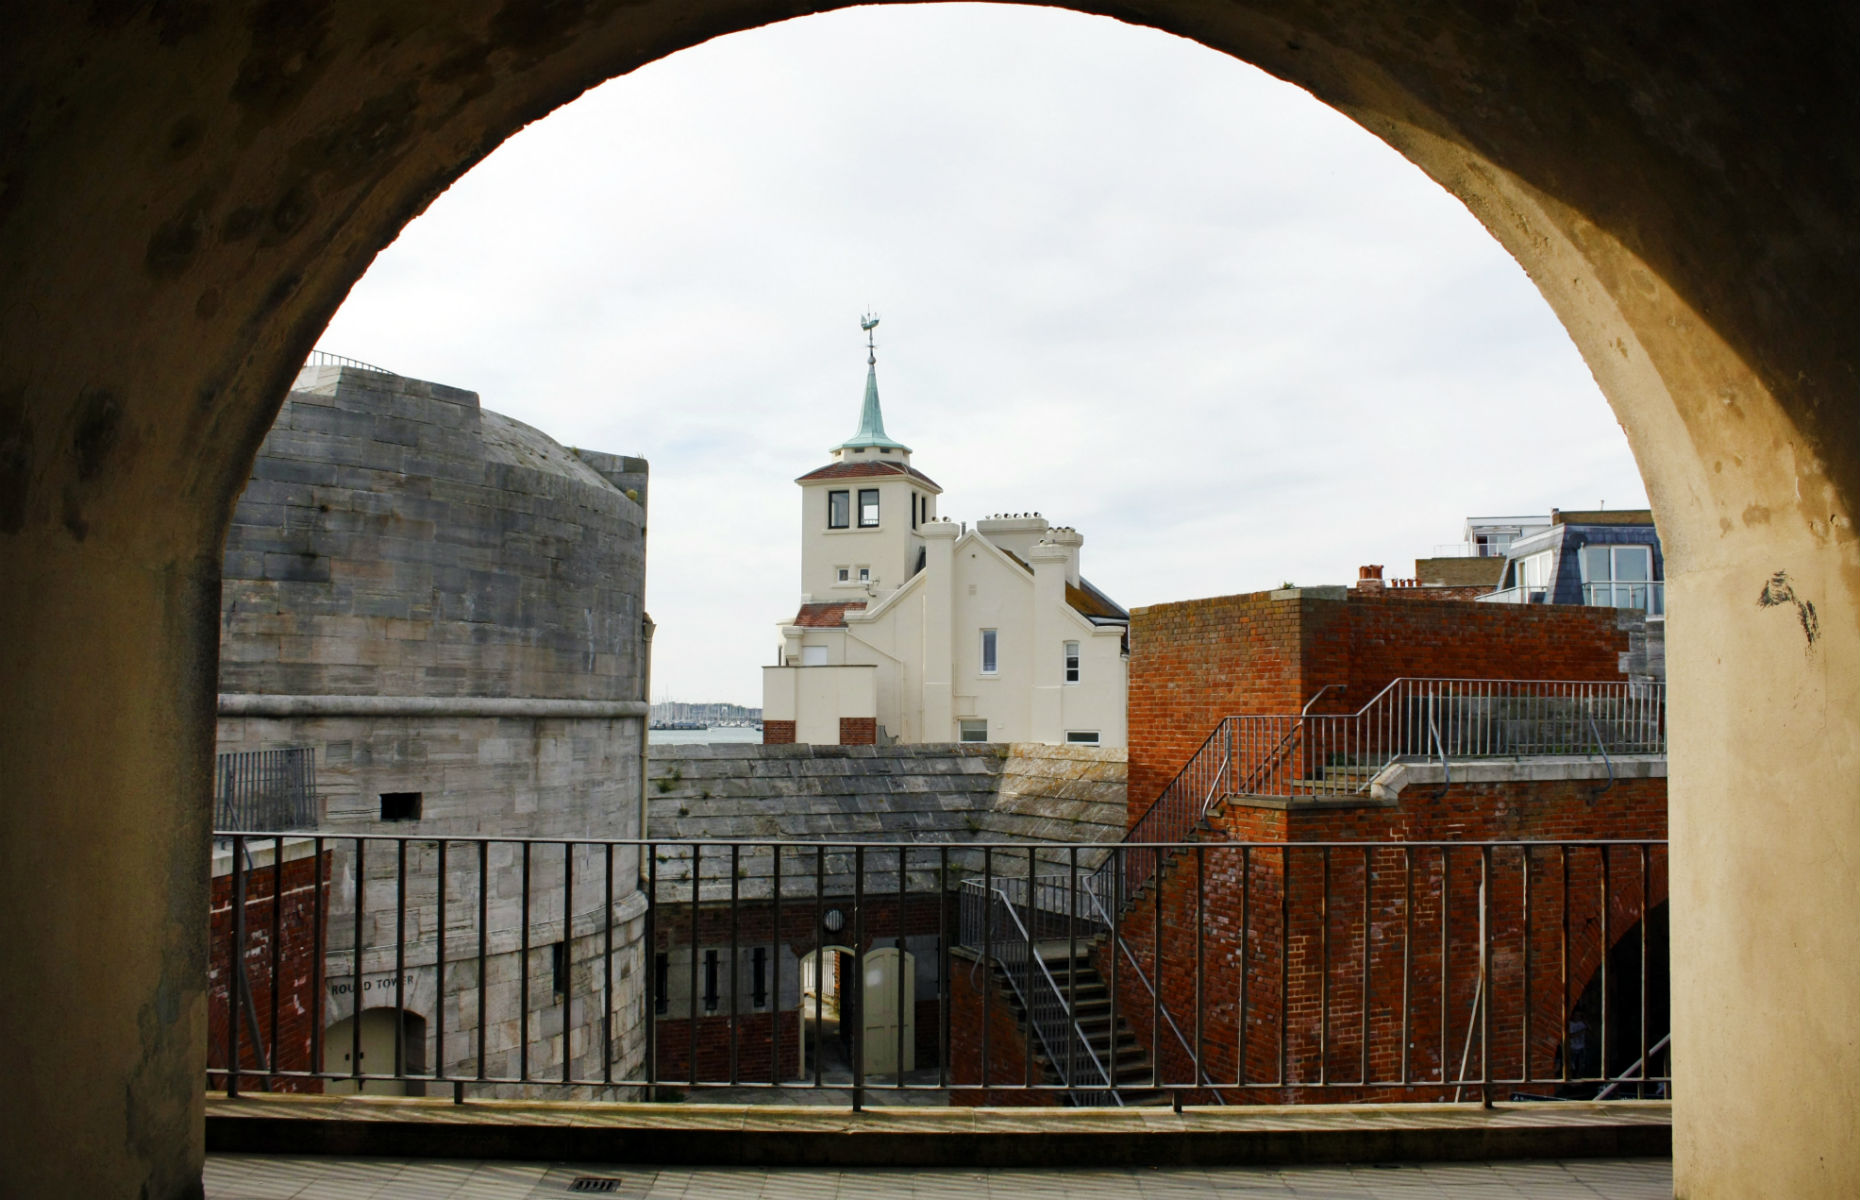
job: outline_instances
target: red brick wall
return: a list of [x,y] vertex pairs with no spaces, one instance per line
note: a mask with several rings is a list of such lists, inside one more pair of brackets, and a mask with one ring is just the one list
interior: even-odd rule
[[[1244,974],[1247,1080],[1361,1079],[1366,956],[1371,1080],[1400,1077],[1405,986],[1410,1078],[1436,1076],[1443,1049],[1441,851],[1429,848],[1413,851],[1411,884],[1399,849],[1371,849],[1372,880],[1365,914],[1363,849],[1331,849],[1327,892],[1323,850],[1224,847],[1217,841],[1530,840],[1585,838],[1664,839],[1666,828],[1665,780],[1623,780],[1602,796],[1593,781],[1455,785],[1438,801],[1430,788],[1409,788],[1401,806],[1292,811],[1232,806],[1221,817],[1205,851],[1182,855],[1124,915],[1123,935],[1154,980],[1161,925],[1162,999],[1185,1033],[1194,1027],[1197,951],[1202,964],[1203,1068],[1216,1079],[1237,1078]],[[1527,1045],[1533,1074],[1553,1072],[1567,1014],[1596,973],[1604,945],[1601,852],[1581,849],[1569,859],[1567,892],[1561,853],[1549,847],[1531,851],[1530,921],[1523,916],[1523,870],[1517,849],[1493,851],[1488,912],[1494,936],[1490,1022],[1493,1072],[1500,1077],[1518,1075]],[[1444,1045],[1450,1071],[1457,1071],[1473,1006],[1478,966],[1480,849],[1452,848],[1447,862]],[[1608,863],[1607,941],[1614,944],[1667,895],[1664,847],[1652,847],[1644,879],[1639,848],[1612,849]],[[1304,1087],[1225,1093],[1228,1099],[1252,1103],[1452,1098],[1452,1089]],[[1118,978],[1119,1003],[1139,1041],[1149,1045],[1150,995],[1127,969]],[[1193,1063],[1164,1025],[1160,1048],[1164,1079],[1188,1081]],[[1467,1074],[1480,1072],[1480,1041],[1475,1034]]]
[[[1011,996],[990,970],[981,967],[973,959],[951,959],[951,987],[950,1080],[953,1085],[948,1095],[951,1106],[1058,1106],[1058,1094],[987,1089],[977,1086],[985,1083],[1024,1085],[1027,1079],[1026,1030],[1013,1013]],[[1036,1064],[1032,1078],[1036,1084],[1046,1082]],[[985,1006],[986,1046],[983,1036]]]
[[[771,945],[779,931],[781,945],[798,957],[810,956],[821,945],[852,947],[855,935],[850,923],[838,932],[817,935],[816,901],[812,897],[782,903],[778,931],[775,906],[765,899],[745,900],[737,906],[733,933],[740,949]],[[895,894],[865,898],[864,949],[898,937],[957,936],[958,920],[953,894],[907,894],[901,910]],[[655,1017],[655,1041],[661,1052],[658,1077],[670,1084],[689,1079],[690,1022],[684,1017]],[[744,1014],[738,1017],[739,1078],[768,1079],[768,1014]],[[712,1082],[728,1079],[728,1014],[699,1018],[699,1079]],[[942,1012],[938,1000],[921,998],[915,1001],[913,1046],[917,1068],[935,1067],[940,1053]],[[656,906],[654,918],[654,951],[689,948],[693,943],[690,905],[669,899]],[[728,950],[732,936],[731,910],[726,903],[699,906],[696,946]],[[754,1070],[744,1065],[742,1041],[750,1020],[762,1021],[760,1057]],[[796,1043],[782,1042],[782,1066],[787,1079],[799,1073]],[[849,915],[854,907],[850,896],[826,897],[819,902],[820,913],[835,909]],[[785,1038],[794,1039],[794,1011],[781,1012]],[[826,954],[822,962],[828,971],[834,970],[833,954]]]
[[[717,1083],[730,1081],[734,1039],[735,1080],[755,1082],[770,1082],[772,1043],[779,1046],[781,1080],[790,1080],[800,1076],[798,1012],[791,1010],[774,1013],[742,1013],[736,1017],[733,1040],[731,1018],[726,1014],[698,1018],[696,1035],[698,1080]],[[670,1086],[691,1079],[692,1032],[690,1020],[660,1020],[655,1025],[657,1078]]]
[[1297,711],[1304,701],[1300,660],[1301,607],[1297,601],[1272,602],[1264,592],[1139,608],[1132,612],[1127,696],[1129,809],[1133,822],[1195,753],[1221,718],[1233,713]]
[[1273,601],[1266,592],[1138,608],[1132,614],[1128,696],[1129,812],[1133,824],[1206,740],[1221,718],[1238,713],[1296,713],[1325,684],[1345,684],[1324,694],[1312,712],[1356,712],[1392,679],[1403,676],[1610,681],[1620,679],[1620,655],[1630,647],[1613,609],[1566,606],[1481,604],[1391,597],[1387,591],[1336,600],[1302,598]]
[[876,743],[876,732],[877,724],[875,718],[849,718],[841,717],[839,721],[839,745],[872,745]]
[[796,724],[792,720],[765,720],[763,726],[763,744],[794,744]]
[[[322,1025],[322,998],[312,986],[323,947],[318,941],[312,913],[320,898],[326,909],[331,852],[319,859],[309,856],[285,862],[280,899],[277,869],[264,865],[246,873],[244,967],[258,1015],[259,1037],[272,1056],[271,1066],[281,1070],[313,1070],[318,1066],[311,1058],[312,1033]],[[233,1009],[233,881],[229,872],[212,878],[209,920],[208,1007],[208,1088],[225,1089],[228,1058],[228,1021]],[[249,1026],[240,1013],[240,1065],[256,1067],[262,1063]],[[320,1080],[276,1080],[273,1091],[322,1092]],[[258,1090],[260,1076],[240,1074],[240,1088]],[[278,955],[275,974],[272,959],[274,945]],[[276,938],[273,931],[274,912],[279,921]]]

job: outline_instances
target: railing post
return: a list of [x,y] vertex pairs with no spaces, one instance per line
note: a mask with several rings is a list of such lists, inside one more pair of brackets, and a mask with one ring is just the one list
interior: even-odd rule
[[[862,1111],[864,1098],[866,1010],[865,983],[865,924],[864,879],[865,848],[863,844],[855,846],[854,897],[854,993],[856,1000],[854,1017],[852,1111]],[[842,981],[841,1013],[843,1023],[847,1005]]]
[[243,953],[245,938],[244,894],[245,890],[244,838],[235,834],[231,840],[231,878],[229,882],[230,915],[227,991],[227,1095],[233,1099],[238,1097],[241,1054],[239,1026],[242,1016],[244,972],[243,967]]

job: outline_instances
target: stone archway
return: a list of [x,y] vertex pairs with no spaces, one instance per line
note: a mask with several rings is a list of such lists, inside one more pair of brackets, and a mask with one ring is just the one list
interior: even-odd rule
[[[8,690],[0,731],[0,1066],[14,1085],[0,1101],[0,1155],[26,1193],[186,1195],[198,1192],[205,1015],[203,913],[219,537],[252,455],[305,351],[375,253],[440,190],[515,130],[601,80],[717,34],[836,5],[806,0],[323,1],[225,7],[121,2],[21,6],[0,25],[0,548],[0,672]],[[1613,6],[1549,0],[1502,10],[1470,0],[1083,0],[1073,5],[1193,38],[1298,83],[1390,142],[1469,206],[1530,272],[1577,342],[1627,429],[1663,530],[1673,613],[1673,867],[1679,1190],[1688,1197],[1860,1192],[1860,1153],[1849,1137],[1860,1110],[1860,788],[1860,562],[1852,528],[1860,486],[1860,223],[1860,34],[1850,7],[1829,2],[1755,8],[1722,0]]]

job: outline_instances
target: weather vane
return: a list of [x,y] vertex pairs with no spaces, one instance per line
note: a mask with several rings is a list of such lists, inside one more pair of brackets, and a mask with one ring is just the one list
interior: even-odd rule
[[868,312],[861,319],[861,329],[868,333],[868,364],[875,364],[875,344],[872,332],[879,323],[879,319],[876,314]]

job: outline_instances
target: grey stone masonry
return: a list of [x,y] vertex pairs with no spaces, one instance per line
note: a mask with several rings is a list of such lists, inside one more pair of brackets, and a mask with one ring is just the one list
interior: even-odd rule
[[481,408],[474,392],[355,368],[306,368],[263,444],[229,529],[223,568],[220,692],[238,694],[532,697],[599,700],[639,699],[645,516],[644,460],[568,450],[527,425]]
[[[526,1062],[532,1078],[635,1073],[644,1053],[640,956],[646,901],[637,884],[637,849],[512,840],[485,846],[446,839],[480,834],[509,839],[625,838],[637,835],[645,718],[643,612],[647,464],[641,459],[568,449],[526,425],[481,408],[475,393],[353,367],[306,368],[261,449],[229,530],[222,575],[219,751],[304,747],[315,750],[321,834],[332,857],[325,969],[327,1020],[392,1004],[425,1021],[428,1063],[497,1080]],[[523,1083],[476,1084],[477,1095],[526,1095]]]
[[[953,879],[983,870],[983,843],[1067,842],[1092,845],[1114,842],[1124,834],[1126,754],[1122,749],[1017,743],[862,746],[717,744],[652,746],[648,768],[648,838],[787,843],[781,862],[784,895],[813,895],[817,875],[829,894],[851,893],[859,856],[845,845],[818,848],[817,843],[908,842],[903,865],[911,891],[932,889],[946,865]],[[774,854],[764,846],[707,846],[699,850],[701,899],[728,899],[733,877],[739,898],[767,898],[773,887]],[[669,902],[691,897],[691,849],[669,846],[655,849],[658,895]],[[898,849],[873,849],[864,854],[866,891],[896,890],[899,866]],[[1004,848],[990,852],[988,865],[999,875],[1025,874],[1027,852]],[[1079,853],[1081,869],[1096,867],[1103,851]],[[1062,865],[1068,856],[1047,851],[1041,862]]]

